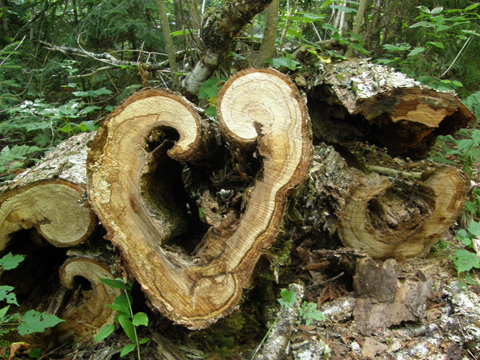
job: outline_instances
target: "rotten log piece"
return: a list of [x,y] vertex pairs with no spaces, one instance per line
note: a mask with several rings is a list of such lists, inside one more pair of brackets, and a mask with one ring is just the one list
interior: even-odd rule
[[0,190],[0,252],[8,245],[12,234],[21,230],[34,228],[49,242],[58,247],[68,247],[76,245],[85,240],[92,232],[95,226],[95,216],[89,207],[84,206],[82,198],[86,189],[86,175],[85,166],[87,154],[87,145],[94,137],[95,133],[83,133],[72,137],[59,145],[34,167],[18,175],[11,183]]
[[330,144],[368,141],[381,147],[386,147],[392,156],[407,156],[414,159],[424,158],[434,143],[438,135],[454,134],[458,130],[475,122],[475,116],[453,93],[441,92],[420,85],[420,83],[388,67],[372,64],[364,60],[353,60],[335,64],[328,67],[322,77],[308,92],[308,105],[314,133],[320,140]]
[[[184,100],[165,91],[147,90],[133,95],[104,122],[93,143],[87,164],[89,183],[88,195],[94,209],[108,233],[107,238],[118,247],[131,273],[138,281],[154,307],[179,324],[183,324],[192,329],[204,328],[233,311],[238,303],[244,287],[248,286],[250,275],[263,250],[273,242],[278,231],[286,200],[286,196],[303,178],[310,163],[311,142],[308,136],[306,109],[298,91],[288,78],[273,70],[247,70],[237,74],[226,83],[218,97],[217,109],[222,135],[232,144],[243,150],[256,148],[258,158],[263,161],[261,173],[256,178],[255,185],[248,189],[241,215],[231,213],[223,222],[209,229],[196,252],[189,255],[172,250],[174,246],[161,246],[187,230],[185,194],[181,178],[182,166],[178,161],[188,161],[197,155],[198,148],[203,146],[202,120]],[[158,133],[173,134],[172,128],[178,133],[177,140],[171,149],[167,151],[168,143],[159,141]],[[158,139],[152,146],[151,137]]]
[[[430,249],[453,223],[463,207],[469,187],[469,182],[465,175],[450,167],[442,167],[430,174],[422,181],[398,178],[394,179],[348,167],[344,159],[331,146],[316,147],[310,172],[311,184],[303,189],[296,207],[303,217],[304,225],[313,217],[317,222],[309,226],[319,227],[332,235],[337,234],[344,246],[365,250],[373,259],[386,259],[392,257],[399,260],[422,255],[428,253]],[[307,214],[308,207],[312,208]]]
[[59,271],[61,285],[65,288],[78,291],[80,288],[75,280],[77,278],[84,278],[90,283],[91,289],[87,290],[82,290],[82,296],[76,296],[77,300],[82,299],[79,303],[71,303],[65,308],[61,310],[58,316],[66,321],[57,326],[58,332],[65,334],[74,331],[76,336],[84,342],[91,340],[104,325],[109,324],[113,324],[113,319],[116,314],[116,312],[106,305],[113,304],[115,298],[121,294],[120,290],[108,286],[101,282],[100,279],[114,279],[109,268],[99,261],[84,257],[76,257],[68,260],[63,264]]

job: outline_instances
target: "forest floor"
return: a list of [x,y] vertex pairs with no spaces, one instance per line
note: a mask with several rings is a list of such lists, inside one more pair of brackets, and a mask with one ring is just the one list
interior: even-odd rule
[[[277,300],[281,288],[287,288],[290,283],[301,282],[305,288],[305,303],[314,303],[327,319],[323,321],[307,320],[299,316],[290,337],[286,359],[449,359],[480,359],[480,276],[477,270],[470,271],[471,277],[458,276],[450,255],[457,249],[465,249],[454,236],[459,227],[457,222],[445,233],[443,238],[425,257],[399,262],[389,260],[373,264],[361,253],[340,248],[332,250],[316,249],[308,239],[295,243],[291,251],[291,264],[280,273],[278,285],[271,276],[268,280],[260,274],[268,272],[270,265],[267,258],[260,261],[252,278],[252,287],[246,291],[239,310],[208,329],[197,331],[189,331],[150,311],[140,290],[136,286],[132,291],[136,311],[146,311],[150,320],[149,326],[139,328],[139,338],[148,337],[151,341],[141,346],[141,359],[180,359],[233,360],[250,359],[273,322],[279,307]],[[118,329],[112,336],[100,343],[77,344],[70,339],[63,342],[57,339],[49,344],[50,349],[43,352],[41,359],[83,360],[120,359],[119,353],[129,339]],[[415,162],[390,158],[382,149],[363,145],[354,149],[366,163],[410,171],[430,171],[442,165],[428,160]],[[472,181],[480,185],[480,162],[472,166]],[[357,267],[350,265],[362,259],[365,272]],[[31,359],[19,350],[16,359]],[[397,290],[393,299],[391,288],[392,284]],[[134,352],[122,359],[138,357]],[[375,274],[369,278],[368,272]]]

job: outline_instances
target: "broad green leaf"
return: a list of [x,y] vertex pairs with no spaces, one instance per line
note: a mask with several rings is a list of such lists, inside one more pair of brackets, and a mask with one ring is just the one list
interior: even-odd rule
[[480,222],[478,222],[478,223],[473,220],[472,220],[469,225],[468,231],[473,235],[476,237],[480,237]]
[[113,304],[111,305],[106,305],[108,306],[112,309],[116,311],[121,315],[122,314],[126,316],[130,316],[130,310],[129,301],[127,300],[127,296],[130,296],[130,305],[131,303],[131,296],[126,293],[125,293],[116,297]]
[[119,315],[118,317],[118,321],[123,329],[128,338],[135,344],[136,344],[136,337],[134,327],[129,317],[123,315]]
[[327,23],[326,23],[322,25],[322,29],[330,31],[334,33],[340,32],[339,31],[339,29],[332,25]]
[[96,90],[80,91],[73,92],[73,95],[77,97],[93,97],[95,98],[101,95],[108,95],[112,93],[112,92],[104,87],[101,88]]
[[302,37],[303,39],[303,35],[296,31],[290,28],[287,31],[288,34],[291,35],[292,35],[301,39]]
[[184,33],[184,30],[180,30],[172,32],[171,33],[170,35],[175,37],[176,36],[180,36],[186,34],[190,34],[190,30],[187,29]]
[[85,114],[88,114],[96,110],[102,109],[100,108],[102,107],[94,106],[85,106],[87,107],[83,108],[81,112]]
[[104,326],[103,326],[96,335],[93,340],[94,342],[98,342],[106,338],[112,334],[115,329],[115,326],[112,324],[108,324]]
[[353,8],[337,5],[332,5],[330,6],[333,10],[334,9],[347,13],[356,13],[357,11],[358,10]]
[[417,8],[418,8],[423,12],[427,14],[430,14],[431,12],[427,7],[423,6],[417,6]]
[[465,7],[465,11],[467,11],[467,12],[472,10],[479,6],[480,4],[478,3],[471,5],[466,8]]
[[11,270],[17,268],[19,264],[23,261],[24,261],[25,257],[24,255],[13,255],[10,251],[9,253],[3,256],[0,260],[0,265],[3,269],[4,270]]
[[439,32],[447,30],[451,28],[451,26],[445,25],[441,25],[437,27],[437,32]]
[[408,44],[395,44],[397,45],[389,44],[384,44],[383,47],[388,51],[394,52],[397,51],[405,51],[410,49],[410,45]]
[[19,306],[15,295],[15,294],[11,292],[14,290],[14,287],[7,285],[0,285],[0,301],[4,301],[8,303],[9,304],[13,304]]
[[80,125],[80,130],[84,132],[90,131],[94,131],[98,130],[99,126],[100,125],[95,125],[95,121],[93,120],[89,120],[91,121],[83,121]]
[[123,349],[121,350],[120,357],[122,357],[128,354],[134,350],[136,346],[135,344],[131,343],[126,345],[125,345]]
[[480,262],[476,254],[471,252],[467,250],[461,249],[463,250],[457,250],[453,257],[453,261],[458,273],[469,271],[473,268],[480,268]]
[[139,340],[139,344],[141,345],[146,343],[151,339],[147,338],[143,338]]
[[148,322],[149,322],[148,316],[144,313],[143,312],[139,312],[135,314],[134,315],[132,321],[133,325],[138,326],[142,325],[144,326],[148,326]]
[[123,280],[120,278],[112,279],[114,280],[110,279],[102,278],[104,279],[99,279],[101,282],[113,288],[120,289],[126,289],[127,287]]
[[444,49],[444,46],[442,42],[426,42],[426,46],[428,47],[429,46],[434,46],[438,48]]
[[453,79],[452,84],[458,87],[463,87],[463,85],[460,81],[456,80],[454,80]]
[[41,357],[43,352],[41,349],[33,349],[28,352],[28,356],[31,358],[37,359]]
[[291,308],[294,304],[296,300],[296,296],[293,290],[281,289],[281,298],[277,299],[278,302],[283,306],[287,308]]
[[431,23],[423,21],[419,22],[418,22],[410,26],[409,28],[426,27],[432,27],[433,25]]
[[55,326],[60,323],[64,321],[53,315],[38,312],[34,310],[29,310],[22,318],[22,322],[18,328],[18,332],[21,336],[37,332],[43,332],[47,328]]
[[352,48],[366,55],[369,55],[370,54],[368,50],[367,50],[361,46],[357,44],[353,43],[352,43],[349,45],[353,47]]
[[443,11],[443,7],[438,7],[434,8],[433,10],[431,10],[430,14],[434,15],[437,14],[441,13]]
[[10,307],[10,305],[9,305],[7,306],[6,306],[1,309],[0,310],[0,322],[1,322],[3,318],[4,318],[8,311]]
[[414,56],[424,51],[426,49],[423,47],[417,47],[410,51],[410,53],[406,56],[411,57],[409,56]]

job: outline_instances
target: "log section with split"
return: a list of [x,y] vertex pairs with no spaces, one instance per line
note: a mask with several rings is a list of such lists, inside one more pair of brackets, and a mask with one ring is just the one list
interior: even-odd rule
[[220,132],[232,146],[242,150],[256,151],[262,164],[254,185],[247,190],[241,211],[230,213],[221,223],[209,229],[198,248],[191,255],[174,251],[172,246],[161,246],[185,231],[188,212],[181,176],[183,165],[198,161],[209,153],[208,133],[214,129],[203,120],[186,101],[168,92],[147,90],[135,94],[115,110],[103,124],[93,143],[87,164],[89,183],[88,195],[94,209],[108,233],[107,237],[119,248],[129,268],[154,306],[176,322],[194,329],[202,328],[233,311],[260,255],[274,240],[278,231],[289,191],[303,179],[310,164],[311,148],[307,123],[308,115],[299,92],[286,76],[271,70],[247,70],[234,75],[220,91],[217,104]]

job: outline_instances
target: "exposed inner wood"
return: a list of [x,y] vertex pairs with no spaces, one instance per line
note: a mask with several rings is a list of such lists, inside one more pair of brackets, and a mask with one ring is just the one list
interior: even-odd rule
[[12,234],[23,229],[35,228],[48,241],[52,244],[59,247],[69,247],[80,243],[90,235],[95,226],[95,217],[93,211],[82,200],[86,186],[86,174],[85,167],[87,152],[87,143],[92,139],[94,134],[88,134],[84,133],[73,137],[60,144],[34,167],[19,175],[7,186],[2,189],[0,197],[0,251],[6,248]]
[[453,168],[443,167],[436,170],[427,180],[401,192],[393,191],[391,182],[386,178],[374,173],[360,177],[361,181],[347,200],[343,212],[343,219],[339,222],[338,233],[340,238],[345,246],[361,249],[365,249],[370,256],[377,259],[395,258],[399,260],[427,253],[457,217],[463,207],[468,187],[468,181]]
[[91,284],[91,289],[82,290],[81,303],[72,303],[58,315],[67,321],[58,325],[58,330],[62,333],[66,333],[71,331],[75,331],[76,335],[86,341],[90,338],[93,338],[102,326],[113,323],[113,319],[116,314],[107,304],[112,304],[116,297],[120,295],[120,290],[108,286],[102,283],[99,279],[107,279],[114,280],[108,267],[96,261],[86,258],[74,258],[66,261],[59,271],[61,284],[66,288],[74,290],[78,285],[77,278],[84,278]]
[[[130,271],[141,285],[153,305],[177,323],[184,324],[193,329],[203,328],[231,312],[235,307],[258,259],[264,249],[272,243],[278,231],[288,192],[304,178],[310,159],[311,147],[307,129],[307,115],[304,104],[296,88],[286,76],[271,70],[247,70],[237,74],[226,83],[218,97],[217,109],[222,135],[235,146],[257,150],[263,161],[263,169],[250,189],[244,213],[239,217],[229,217],[221,223],[210,228],[202,241],[202,245],[191,257],[165,249],[162,244],[185,230],[185,206],[177,203],[178,176],[169,173],[172,160],[188,161],[202,145],[202,121],[185,101],[167,92],[148,90],[134,95],[123,104],[104,122],[93,144],[88,162],[89,198],[95,211],[108,232],[108,238],[119,247]],[[156,129],[168,128],[177,130],[178,137],[173,148],[166,152],[170,159],[162,160],[156,156],[165,153],[166,142],[151,151],[146,141]]]
[[375,65],[362,60],[354,60],[340,63],[329,67],[325,72],[323,82],[309,90],[309,110],[315,136],[329,144],[365,141],[387,148],[391,156],[408,156],[412,158],[421,158],[425,157],[439,135],[451,134],[475,121],[475,117],[461,101],[458,97],[450,93],[440,92],[422,86],[417,82],[384,66]]

